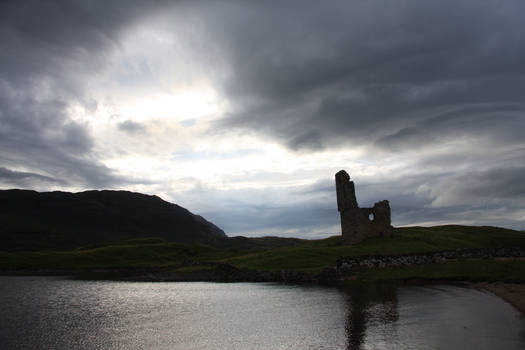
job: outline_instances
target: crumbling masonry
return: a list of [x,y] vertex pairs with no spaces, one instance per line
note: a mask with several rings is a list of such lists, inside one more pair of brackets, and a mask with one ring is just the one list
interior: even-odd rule
[[335,175],[337,199],[338,210],[341,216],[342,239],[344,244],[352,244],[357,243],[368,237],[379,236],[390,236],[392,232],[390,209],[388,199],[375,203],[372,208],[359,208],[356,198],[354,185],[346,171],[342,170]]

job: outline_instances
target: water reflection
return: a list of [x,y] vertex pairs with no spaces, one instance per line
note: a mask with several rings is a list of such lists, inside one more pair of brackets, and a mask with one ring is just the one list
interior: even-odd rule
[[364,342],[368,327],[372,327],[380,329],[383,335],[387,334],[391,337],[395,332],[394,323],[398,320],[397,303],[397,295],[396,288],[391,285],[371,285],[367,286],[357,286],[344,290],[347,294],[347,306],[348,308],[345,329],[348,343],[347,350],[359,350]]
[[490,293],[470,288],[446,285],[434,286],[397,288],[390,285],[358,286],[345,290],[347,307],[345,326],[347,342],[347,350],[414,349],[422,350],[485,349],[525,349],[525,319],[518,311]]
[[449,286],[396,288],[386,285],[362,286],[343,290],[319,287],[245,283],[227,284],[205,283],[146,283],[75,281],[45,278],[0,277],[0,344],[2,349],[204,349],[326,349],[373,350],[388,349],[448,350],[459,349],[525,349],[524,329],[525,321],[517,311],[492,294],[472,289]]

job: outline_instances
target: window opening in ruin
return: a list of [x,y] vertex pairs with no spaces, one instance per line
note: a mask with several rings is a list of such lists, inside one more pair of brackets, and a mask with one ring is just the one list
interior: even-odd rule
[[370,221],[374,221],[375,220],[375,216],[374,213],[370,213],[369,215],[369,219]]

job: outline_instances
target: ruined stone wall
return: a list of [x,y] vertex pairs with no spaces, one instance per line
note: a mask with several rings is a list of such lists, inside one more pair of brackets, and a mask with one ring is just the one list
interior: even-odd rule
[[392,234],[392,231],[389,202],[385,200],[375,203],[373,208],[359,208],[356,198],[354,185],[346,171],[342,170],[335,175],[338,210],[340,212],[343,243],[348,244],[358,243],[368,237],[379,236],[388,236]]
[[335,177],[336,179],[336,189],[338,210],[341,214],[341,224],[343,235],[343,241],[348,244],[352,242],[350,238],[356,238],[359,234],[358,230],[360,218],[358,205],[356,200],[354,184],[350,179],[349,175],[343,170],[337,173]]
[[352,256],[342,257],[337,260],[335,268],[339,274],[349,274],[359,272],[366,269],[400,267],[427,264],[433,264],[444,263],[454,261],[482,260],[507,259],[521,259],[525,258],[525,249],[520,247],[514,247],[510,248],[468,248],[434,252],[414,254],[396,255],[359,256],[359,257]]

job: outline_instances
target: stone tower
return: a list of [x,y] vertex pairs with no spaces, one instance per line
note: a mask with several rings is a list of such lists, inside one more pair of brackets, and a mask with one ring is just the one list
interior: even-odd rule
[[354,183],[350,181],[350,177],[346,171],[342,170],[335,174],[338,212],[340,212],[341,220],[342,238],[344,244],[352,244],[357,243],[368,237],[379,236],[390,236],[393,230],[391,223],[390,209],[389,202],[385,200],[375,203],[372,208],[359,208],[356,198]]

